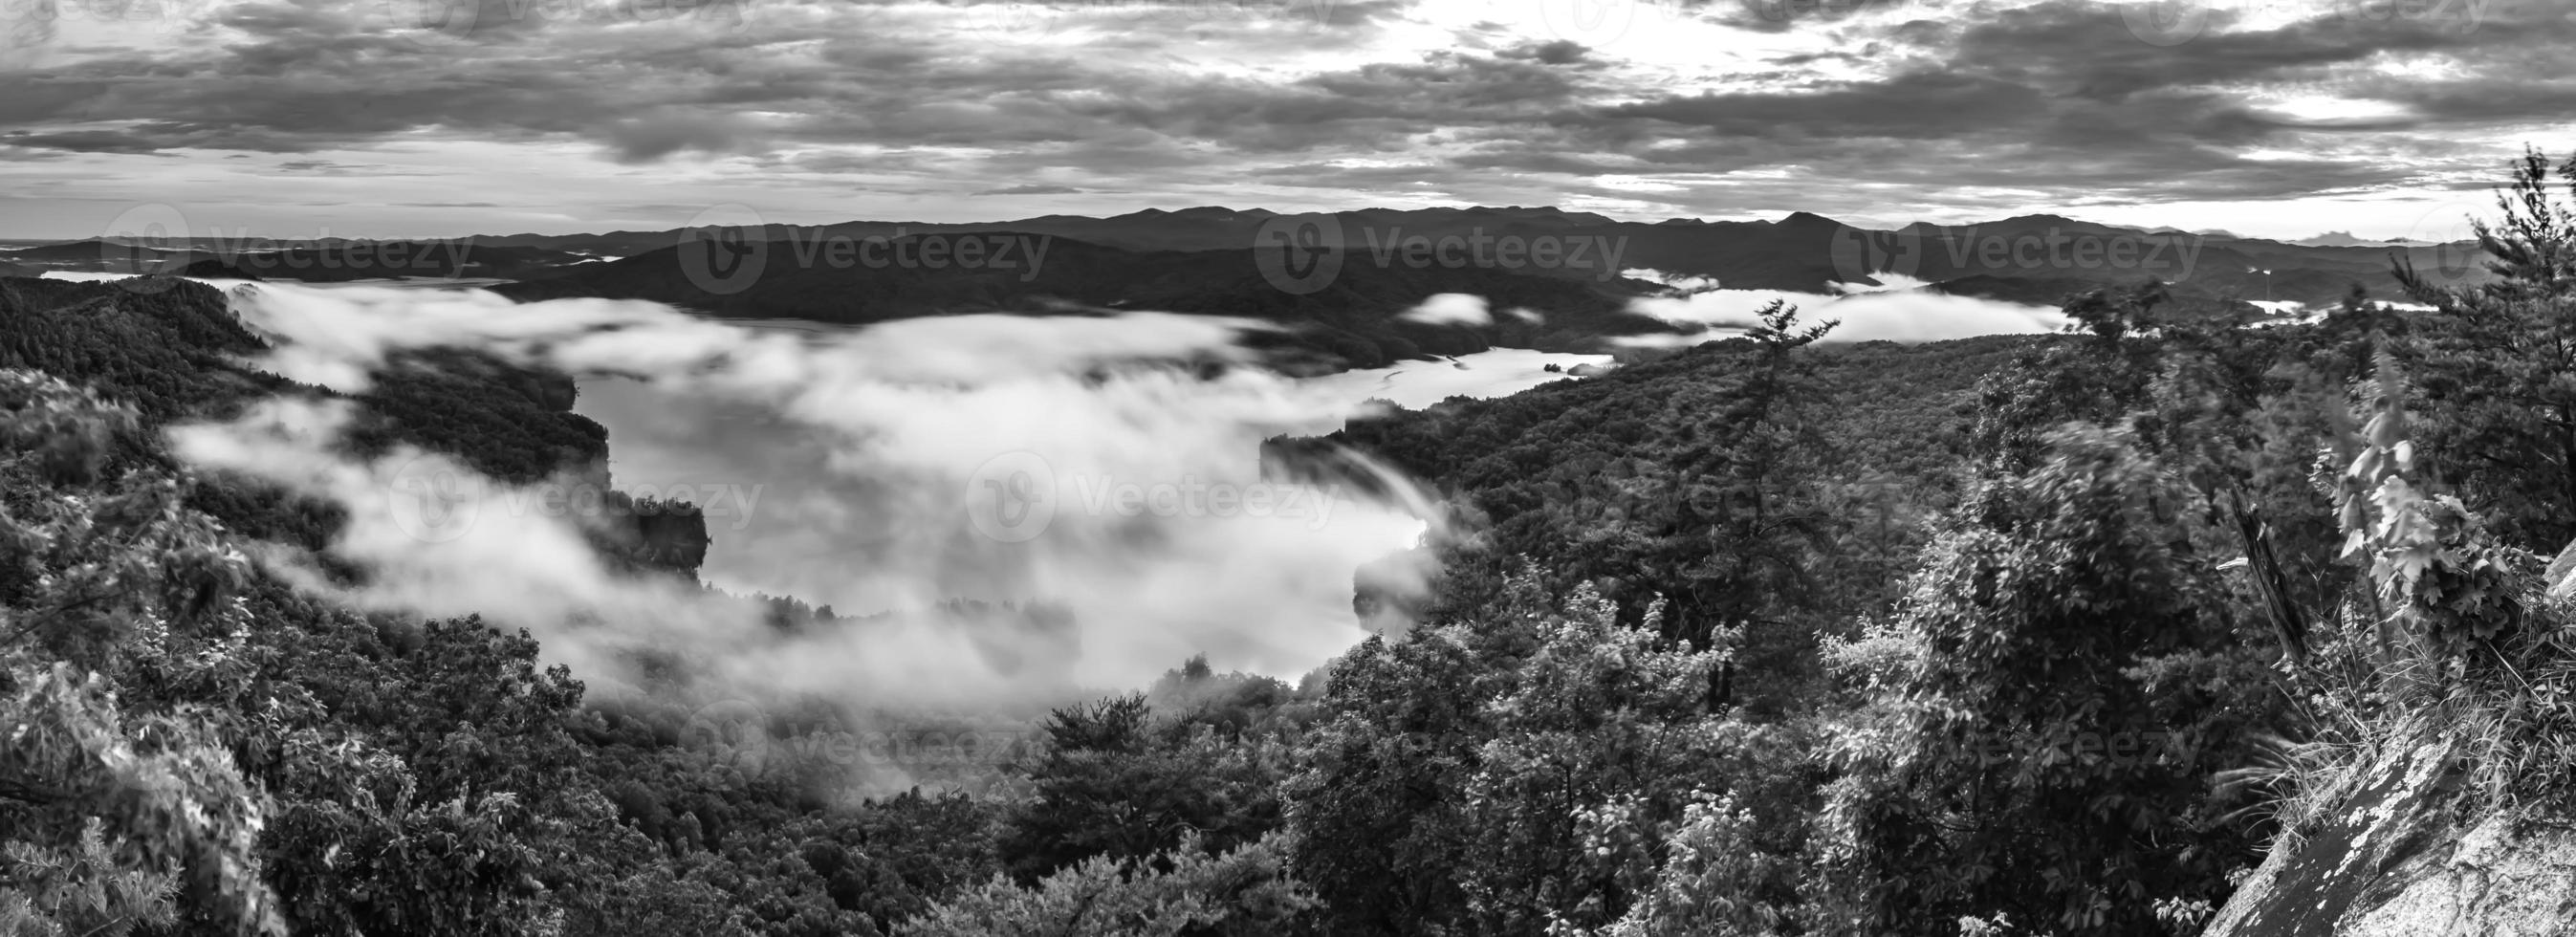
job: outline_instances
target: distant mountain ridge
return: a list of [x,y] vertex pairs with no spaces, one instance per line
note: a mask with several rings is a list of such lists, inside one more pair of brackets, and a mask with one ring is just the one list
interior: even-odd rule
[[[1309,291],[1290,290],[1249,250],[1137,250],[1030,232],[980,231],[905,235],[865,243],[879,234],[798,234],[760,243],[753,262],[722,255],[752,248],[699,237],[612,262],[494,288],[521,301],[583,297],[654,300],[722,318],[787,318],[845,324],[974,312],[1053,313],[1144,310],[1241,317],[1278,324],[1287,330],[1265,343],[1307,349],[1337,365],[1373,366],[1422,356],[1468,354],[1499,345],[1547,350],[1595,350],[1603,337],[1673,331],[1673,326],[1629,311],[1632,300],[1661,292],[1657,285],[1608,275],[1536,275],[1480,266],[1381,264],[1361,248],[1327,251],[1339,271]],[[1012,260],[975,265],[879,262],[938,243],[943,251],[966,243],[1019,245]],[[1491,306],[1491,324],[1447,323],[1406,316],[1428,298],[1445,292],[1477,295]],[[736,281],[715,274],[728,263],[756,263]],[[873,245],[870,252],[835,249],[859,243]]]
[[[858,220],[818,226],[772,225],[566,235],[513,234],[403,241],[332,239],[234,249],[217,239],[154,242],[102,239],[0,250],[0,263],[26,268],[120,272],[237,271],[268,280],[342,281],[397,276],[506,280],[502,293],[519,298],[601,296],[655,299],[727,316],[861,322],[966,309],[1047,310],[1065,305],[1250,315],[1312,329],[1348,362],[1473,351],[1495,341],[1553,350],[1597,347],[1600,338],[1665,328],[1623,310],[1656,286],[1623,277],[1631,269],[1717,280],[1721,288],[1826,293],[1838,282],[1882,280],[1889,272],[1955,294],[2054,306],[2073,294],[2160,279],[2185,303],[2288,299],[2316,307],[2337,302],[2358,285],[2378,299],[2402,298],[2391,264],[2410,263],[2436,282],[2469,284],[2485,277],[2473,244],[2366,243],[2344,234],[2291,242],[2164,228],[2149,230],[2038,213],[1973,224],[1870,229],[1801,210],[1775,220],[1634,222],[1547,206],[1478,206],[1285,214],[1265,209],[1208,205],[1106,216],[1050,215],[1013,221],[948,223]],[[896,269],[817,263],[825,247],[966,235],[1044,238],[1059,247],[1042,269],[1019,276],[956,267]],[[682,268],[685,248],[713,235],[782,246],[755,284],[719,295],[697,287]],[[1544,327],[1506,320],[1482,329],[1399,321],[1398,317],[1437,291],[1485,295],[1497,313],[1522,306],[1551,316]],[[1338,262],[1337,282],[1311,292],[1283,291],[1261,264],[1286,249]],[[1508,263],[1543,243],[1552,249],[1547,262]]]

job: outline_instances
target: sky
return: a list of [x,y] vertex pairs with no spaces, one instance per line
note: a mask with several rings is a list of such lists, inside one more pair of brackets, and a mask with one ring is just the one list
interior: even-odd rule
[[2150,4],[1928,0],[1072,0],[1056,3],[827,0],[0,0],[0,238],[78,238],[175,216],[196,236],[393,237],[669,229],[706,217],[805,224],[850,220],[970,221],[1212,205],[1290,211],[1449,205],[1552,205],[1633,220],[1774,218],[1799,209],[1866,226],[1970,222],[2041,211],[2100,221],[2293,238],[2339,229],[2370,238],[2454,239],[2525,145],[2566,156],[2576,139],[2576,0],[2165,0]]

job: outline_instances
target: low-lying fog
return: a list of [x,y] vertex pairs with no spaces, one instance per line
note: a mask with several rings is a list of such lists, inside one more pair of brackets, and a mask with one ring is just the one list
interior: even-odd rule
[[[1187,362],[1250,361],[1241,336],[1266,325],[1211,317],[1140,313],[1103,317],[950,316],[817,332],[736,327],[647,302],[568,300],[517,305],[485,291],[265,284],[232,293],[234,310],[278,343],[261,366],[300,381],[361,390],[394,351],[462,346],[577,373],[629,376],[589,380],[579,408],[611,428],[611,469],[620,490],[699,503],[715,542],[704,573],[720,587],[795,596],[845,615],[884,613],[866,626],[780,634],[737,603],[617,580],[543,493],[499,484],[441,457],[407,451],[356,461],[335,445],[351,414],[336,402],[277,400],[236,422],[176,429],[174,450],[199,465],[243,471],[341,504],[351,521],[336,549],[378,570],[350,601],[435,615],[475,613],[538,632],[551,653],[613,675],[620,649],[648,643],[770,689],[915,700],[984,696],[1023,687],[1140,685],[1197,652],[1219,666],[1296,677],[1365,636],[1350,606],[1356,569],[1419,543],[1427,513],[1400,479],[1389,496],[1269,482],[1258,469],[1262,439],[1340,419],[1353,404],[1324,385],[1301,383],[1252,366],[1206,369]],[[995,660],[989,635],[959,635],[935,607],[952,599],[1041,604],[1071,619],[1071,641],[1033,659]],[[315,588],[331,588],[307,557],[272,556]],[[470,519],[425,530],[424,517]]]
[[[1383,495],[1271,483],[1258,467],[1259,442],[1272,435],[1326,433],[1375,400],[1419,408],[1450,397],[1509,395],[1610,358],[1509,349],[1298,380],[1255,367],[1241,339],[1263,323],[1140,312],[1103,317],[950,316],[841,329],[798,322],[715,322],[648,301],[563,300],[517,305],[483,290],[267,283],[232,291],[234,311],[277,342],[262,366],[300,381],[355,391],[398,350],[462,346],[586,376],[577,409],[610,429],[611,471],[618,489],[700,504],[713,542],[701,575],[726,590],[794,596],[844,615],[878,615],[867,626],[782,634],[738,603],[667,585],[642,587],[610,573],[568,518],[537,509],[547,492],[496,484],[440,456],[402,450],[369,462],[349,458],[336,443],[352,415],[341,402],[275,399],[237,422],[174,429],[174,451],[200,466],[241,471],[341,504],[351,521],[336,550],[379,571],[356,591],[332,585],[309,556],[271,555],[272,564],[361,605],[435,615],[476,613],[539,633],[549,653],[613,683],[625,651],[646,644],[677,652],[747,686],[887,701],[987,698],[1024,686],[1138,686],[1197,652],[1219,667],[1296,677],[1365,636],[1350,604],[1355,570],[1420,543],[1428,514],[1414,485],[1391,477]],[[1038,604],[1071,617],[1069,641],[1044,653],[997,661],[992,635],[963,635],[934,609],[952,599]],[[1752,297],[1702,292],[1660,312],[1724,329]],[[424,535],[423,516],[470,519]]]

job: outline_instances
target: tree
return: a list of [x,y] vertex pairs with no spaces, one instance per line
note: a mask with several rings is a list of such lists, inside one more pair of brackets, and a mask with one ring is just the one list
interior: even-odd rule
[[1894,619],[1827,653],[1834,667],[1863,691],[1865,704],[1842,721],[1826,750],[1838,772],[1823,813],[1828,861],[1852,906],[1850,926],[1873,933],[1946,933],[1955,919],[2000,914],[2066,934],[2130,934],[2153,926],[2156,900],[2224,897],[2226,871],[2249,857],[2255,831],[2233,821],[2210,779],[2247,759],[2250,731],[2263,727],[2280,699],[2221,583],[2206,558],[2208,532],[2189,528],[2185,492],[2125,434],[2070,428],[2050,438],[2052,455],[2035,473],[1988,481],[1935,541]]
[[1034,791],[1006,815],[996,843],[1024,884],[1083,860],[1100,856],[1129,862],[1174,849],[1185,837],[1221,851],[1255,840],[1279,826],[1278,767],[1259,739],[1240,741],[1218,736],[1211,727],[1157,720],[1141,694],[1055,710],[1045,726],[1050,741],[1046,751],[1023,770]]
[[152,705],[159,687],[200,683],[239,685],[239,649],[250,624],[230,596],[248,577],[248,564],[209,520],[180,506],[177,481],[153,470],[110,471],[109,455],[137,425],[134,412],[48,377],[0,370],[0,526],[0,706],[0,847],[10,860],[0,873],[0,914],[31,932],[109,933],[184,916],[242,933],[283,933],[276,900],[263,880],[255,843],[271,812],[268,796],[243,775],[224,740],[239,728],[222,711],[186,704]]
[[[1731,650],[1670,643],[1659,637],[1654,609],[1643,628],[1622,624],[1616,605],[1584,587],[1561,603],[1546,591],[1535,569],[1510,576],[1493,604],[1438,628],[1419,629],[1399,641],[1371,640],[1332,667],[1321,721],[1309,738],[1304,770],[1290,784],[1290,820],[1298,838],[1298,869],[1325,901],[1330,932],[1541,934],[1553,927],[1593,928],[1624,915],[1667,859],[1654,836],[1617,848],[1591,839],[1677,822],[1702,789],[1735,793],[1793,828],[1808,777],[1793,766],[1802,756],[1778,728],[1753,725],[1710,711],[1706,681]],[[1799,849],[1797,836],[1772,826],[1736,848],[1787,857]],[[1794,884],[1785,875],[1758,883],[1758,901],[1794,903]]]
[[2437,313],[2424,318],[2418,338],[2399,347],[2419,387],[2427,420],[2422,429],[2425,450],[2442,455],[2432,474],[2436,482],[2460,485],[2472,508],[2491,515],[2499,534],[2528,547],[2551,551],[2576,538],[2576,219],[2550,190],[2551,175],[2576,187],[2576,157],[2553,166],[2536,151],[2516,163],[2511,185],[2497,196],[2504,216],[2500,223],[2472,222],[2494,280],[2468,289],[2441,287],[2402,265],[2397,274],[2413,299],[2434,306]]
[[1290,876],[1283,858],[1288,851],[1275,835],[1219,853],[1209,851],[1194,837],[1185,838],[1174,850],[1141,860],[1122,861],[1105,855],[1089,858],[1023,888],[1002,875],[948,900],[902,931],[906,937],[1175,937],[1184,933],[1224,937],[1284,937],[1314,902],[1309,893]]

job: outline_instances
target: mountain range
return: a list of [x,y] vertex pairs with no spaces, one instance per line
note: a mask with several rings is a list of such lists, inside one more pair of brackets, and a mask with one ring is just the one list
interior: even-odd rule
[[[790,318],[853,324],[948,312],[1148,309],[1245,316],[1294,325],[1290,341],[1352,364],[1474,351],[1500,344],[1554,350],[1593,349],[1601,337],[1671,330],[1670,326],[1625,311],[1632,299],[1671,292],[1665,281],[1715,281],[1724,288],[1827,293],[1835,283],[1902,278],[1941,292],[2052,306],[2075,294],[2160,279],[2186,304],[2281,299],[2321,307],[2360,287],[2378,299],[2402,299],[2391,265],[2409,262],[2436,282],[2467,283],[2484,278],[2473,243],[2366,242],[2341,232],[2293,242],[2167,228],[2144,230],[2039,213],[1978,224],[1871,229],[1800,211],[1775,221],[1626,221],[1550,207],[1363,209],[1325,215],[1206,206],[1099,217],[1057,215],[978,224],[858,221],[835,224],[382,241],[331,239],[238,246],[211,239],[147,241],[107,238],[0,250],[1,273],[51,269],[336,282],[393,277],[476,278],[517,299],[595,297],[652,299],[728,318]],[[1493,324],[1405,316],[1434,293],[1474,293],[1491,303]],[[755,251],[760,269],[737,284],[712,275]],[[1282,285],[1281,277],[1320,262],[1333,270],[1318,282]],[[979,245],[970,262],[960,245]]]

